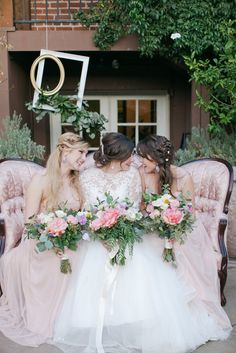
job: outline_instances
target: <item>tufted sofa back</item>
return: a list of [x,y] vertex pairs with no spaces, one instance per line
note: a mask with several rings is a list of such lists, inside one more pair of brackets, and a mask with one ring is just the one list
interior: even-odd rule
[[21,238],[24,225],[24,197],[25,193],[34,173],[41,171],[43,167],[33,162],[19,159],[20,160],[4,160],[0,161],[0,198],[1,216],[5,222],[6,239],[5,240],[5,252],[9,251],[13,247],[14,247]]
[[195,188],[195,201],[196,213],[201,219],[211,239],[214,250],[219,254],[219,262],[221,259],[222,249],[220,249],[219,234],[219,223],[223,220],[227,221],[228,206],[229,200],[232,190],[233,182],[232,178],[233,172],[231,165],[227,162],[223,160],[217,159],[203,158],[205,159],[196,160],[181,166],[190,173],[193,179]]

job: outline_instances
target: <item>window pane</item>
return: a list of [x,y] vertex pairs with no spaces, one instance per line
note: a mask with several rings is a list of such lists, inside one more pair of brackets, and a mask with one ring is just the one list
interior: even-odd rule
[[118,132],[119,132],[125,135],[134,141],[135,144],[135,127],[133,126],[118,126]]
[[135,100],[119,100],[117,101],[118,115],[118,123],[128,123],[135,122]]
[[89,143],[89,147],[96,147],[98,148],[100,144],[100,133],[98,133],[96,134],[94,139],[89,138],[85,131],[83,131],[83,138]]
[[157,107],[156,100],[139,100],[138,104],[139,110],[139,122],[147,123],[151,123],[150,122],[154,123],[156,122],[157,112]]
[[[83,138],[89,143],[89,147],[99,147],[100,143],[100,133],[97,133],[94,139],[89,138],[86,132],[83,129]],[[86,99],[88,106],[86,109],[90,111],[100,113],[100,101],[98,100],[92,100]]]
[[71,132],[76,133],[73,126],[71,125],[62,125],[62,133]]
[[151,134],[156,134],[156,126],[139,126],[139,134],[138,139],[140,140],[147,136]]
[[88,105],[88,107],[86,109],[90,111],[100,113],[100,101],[98,100],[86,100],[86,101]]

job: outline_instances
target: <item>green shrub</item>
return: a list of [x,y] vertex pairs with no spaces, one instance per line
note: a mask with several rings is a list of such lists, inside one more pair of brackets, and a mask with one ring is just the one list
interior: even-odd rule
[[194,127],[190,138],[187,138],[186,147],[185,149],[180,149],[176,152],[175,157],[175,164],[180,165],[191,160],[206,157],[216,157],[221,158],[226,160],[235,166],[236,164],[236,137],[235,133],[228,134],[226,131],[222,130],[213,135],[209,135],[206,130]]
[[0,159],[5,158],[20,158],[29,160],[42,159],[44,155],[45,151],[45,147],[41,145],[37,145],[31,138],[31,132],[25,123],[22,126],[22,117],[14,112],[12,117],[6,118],[3,123],[3,128],[0,134]]

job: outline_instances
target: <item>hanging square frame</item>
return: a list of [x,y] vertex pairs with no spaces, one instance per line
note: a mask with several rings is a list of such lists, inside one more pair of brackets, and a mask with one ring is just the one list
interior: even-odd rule
[[[47,54],[52,55],[60,59],[60,58],[64,59],[77,61],[82,62],[82,67],[79,84],[78,89],[78,93],[76,99],[77,103],[76,103],[79,110],[82,106],[86,80],[89,61],[89,57],[66,53],[43,49],[41,49],[40,54],[40,56],[43,55]],[[38,67],[36,81],[37,86],[40,90],[42,84],[43,76],[44,71],[45,59],[43,59],[38,63]],[[37,103],[39,96],[39,92],[35,90],[34,91],[33,101],[32,104],[35,109],[37,107]],[[54,111],[56,110],[52,107],[48,105],[43,105],[42,108],[48,110]]]

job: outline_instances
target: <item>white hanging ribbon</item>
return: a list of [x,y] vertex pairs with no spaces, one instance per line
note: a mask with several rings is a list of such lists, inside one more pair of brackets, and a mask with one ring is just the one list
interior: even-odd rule
[[109,293],[113,292],[112,298],[113,296],[116,282],[115,280],[118,272],[119,266],[117,265],[111,265],[110,260],[115,257],[119,249],[118,245],[112,249],[108,254],[108,257],[106,261],[105,268],[105,276],[104,283],[102,291],[102,295],[100,299],[98,314],[98,321],[96,331],[96,344],[97,352],[100,353],[105,353],[102,343],[102,337],[104,321],[105,314],[105,310],[107,297]]

